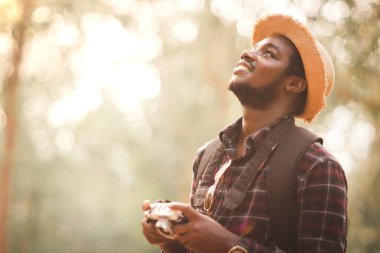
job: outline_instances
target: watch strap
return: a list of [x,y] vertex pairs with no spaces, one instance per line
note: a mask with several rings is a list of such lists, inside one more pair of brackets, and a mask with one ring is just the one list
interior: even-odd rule
[[230,253],[248,253],[248,250],[244,247],[238,244],[234,246],[227,252]]

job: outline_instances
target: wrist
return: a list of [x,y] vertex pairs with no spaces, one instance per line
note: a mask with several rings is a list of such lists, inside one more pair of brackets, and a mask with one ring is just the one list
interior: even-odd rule
[[239,236],[231,232],[230,232],[229,236],[225,238],[224,239],[222,244],[220,244],[222,248],[221,248],[219,252],[223,252],[228,253],[230,249],[234,246],[239,243],[240,238]]
[[238,238],[240,239],[236,241],[234,245],[231,246],[227,252],[228,253],[248,253],[248,248],[244,242],[243,238]]
[[178,242],[180,241],[174,240],[157,245],[160,247],[161,251],[161,252],[168,253],[179,253],[186,252],[186,250],[183,245]]

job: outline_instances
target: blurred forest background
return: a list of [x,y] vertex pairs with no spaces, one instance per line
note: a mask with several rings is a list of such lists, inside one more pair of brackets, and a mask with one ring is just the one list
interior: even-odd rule
[[379,80],[380,62],[380,0],[374,0],[141,0],[0,0],[0,253],[19,253],[148,253],[159,251],[145,242],[140,229],[142,200],[161,198],[187,202],[190,186],[192,161],[197,147],[217,135],[218,131],[241,115],[239,103],[226,89],[230,76],[242,50],[248,47],[252,26],[259,17],[272,12],[281,12],[293,15],[307,24],[320,41],[327,47],[334,59],[337,75],[335,88],[328,100],[328,107],[312,125],[308,126],[325,138],[325,146],[343,163],[349,183],[349,252],[380,252],[380,90]]

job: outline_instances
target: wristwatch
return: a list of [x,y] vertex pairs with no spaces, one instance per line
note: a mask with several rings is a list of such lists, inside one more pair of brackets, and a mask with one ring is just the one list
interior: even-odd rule
[[229,253],[248,253],[247,249],[239,245],[236,245],[232,247],[228,252]]

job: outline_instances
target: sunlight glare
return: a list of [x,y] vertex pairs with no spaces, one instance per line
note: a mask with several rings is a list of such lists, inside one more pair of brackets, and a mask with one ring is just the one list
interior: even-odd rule
[[338,161],[342,163],[344,170],[348,173],[351,171],[358,161],[365,158],[369,155],[370,149],[376,134],[374,126],[365,119],[361,113],[359,108],[357,108],[352,104],[345,106],[338,106],[326,119],[327,131],[324,145],[333,155],[337,157]]
[[252,35],[252,31],[253,25],[255,21],[256,17],[250,13],[248,15],[244,13],[238,20],[236,24],[236,27],[239,34],[245,37],[249,37]]
[[357,121],[353,126],[351,130],[351,134],[354,138],[350,138],[350,150],[351,148],[353,154],[359,159],[365,159],[369,154],[371,145],[375,138],[376,132],[376,131],[373,125],[365,121]]
[[62,97],[54,102],[48,111],[48,120],[51,126],[55,127],[59,127],[67,123],[70,124],[75,124],[83,120],[86,115],[90,111],[97,109],[102,103],[103,99],[102,95],[99,90],[93,89],[87,89],[79,87],[79,88],[67,93]]
[[[24,55],[22,63],[20,67],[20,79],[25,80],[32,78],[36,78],[38,81],[45,82],[50,80],[57,68],[57,66],[61,66],[58,68],[63,68],[64,63],[60,49],[60,45],[56,44],[57,41],[55,40],[54,35],[58,32],[59,34],[59,29],[54,32],[52,30],[48,30],[34,36],[28,41],[24,45]],[[62,19],[57,18],[55,22],[62,24]],[[60,25],[55,23],[50,27],[60,27]]]
[[60,46],[69,46],[73,45],[76,41],[79,35],[79,32],[77,28],[72,24],[66,24],[62,23],[54,27],[52,27],[53,38],[54,38],[56,44]]
[[322,8],[322,13],[324,17],[328,20],[332,22],[337,22],[344,18],[348,17],[350,14],[350,10],[348,4],[343,1],[337,0],[339,1],[330,1],[324,4]]
[[376,0],[354,0],[355,5],[359,8],[362,9],[368,9],[369,6],[370,8],[371,3],[376,3]]
[[1,106],[0,104],[0,131],[5,127],[7,120],[6,114],[5,113],[2,107]]
[[55,143],[58,148],[59,152],[60,150],[61,155],[65,155],[69,153],[72,149],[74,146],[75,142],[75,138],[72,132],[69,131],[65,129],[61,130],[60,130],[55,138]]
[[36,8],[33,13],[32,16],[33,21],[39,24],[41,24],[47,22],[51,16],[51,11],[49,7],[45,6],[41,6],[41,7]]
[[124,14],[124,15],[133,11],[134,9],[134,5],[136,2],[136,0],[101,0],[103,3],[110,6],[118,13]]
[[354,113],[344,106],[339,106],[330,114],[327,120],[328,130],[324,143],[326,147],[338,160],[342,165],[344,169],[347,173],[352,169],[353,163],[349,151],[346,147],[347,146],[346,139],[348,131],[350,126],[354,120]]
[[139,34],[135,33],[128,29],[124,28],[120,21],[112,17],[101,17],[96,14],[87,14],[82,19],[82,25],[85,32],[86,41],[83,50],[85,50],[86,55],[84,56],[92,60],[100,57],[102,58],[98,60],[102,60],[106,61],[105,65],[111,62],[122,60],[126,58],[142,61],[148,61],[154,59],[159,55],[162,46],[161,41],[157,35],[147,33]]
[[312,17],[316,16],[320,13],[319,12],[321,5],[321,1],[319,0],[311,0],[313,1],[307,0],[302,0],[301,4],[300,5],[301,9],[304,11],[307,16]]
[[110,76],[106,88],[107,94],[113,97],[115,103],[122,112],[129,113],[132,111],[140,112],[139,105],[141,100],[147,100],[156,98],[160,94],[161,88],[161,81],[156,70],[144,63],[138,63],[128,63],[115,67],[112,76]]
[[344,38],[336,37],[338,38],[335,38],[332,44],[332,52],[336,60],[341,62],[345,64],[347,64],[351,63],[351,55],[347,49],[347,40]]
[[212,0],[211,3],[211,11],[218,16],[223,17],[226,21],[231,22],[237,20],[242,12],[242,5],[241,1],[231,0]]
[[327,37],[329,37],[333,35],[335,31],[336,27],[335,23],[329,22],[326,20],[317,20],[319,21],[315,22],[315,31],[320,35]]
[[108,160],[106,164],[110,164],[109,168],[116,176],[117,180],[123,181],[123,185],[128,186],[132,184],[134,180],[133,170],[131,169],[130,168],[130,158],[128,153],[124,147],[121,143],[117,143],[111,147],[111,153],[106,159]]
[[0,9],[5,10],[6,8],[6,11],[2,11],[1,22],[11,25],[17,22],[23,18],[23,12],[21,4],[17,1],[11,0],[0,0]]
[[0,33],[0,55],[4,55],[8,54],[11,50],[13,45],[11,38],[8,34],[4,33]]
[[215,91],[209,86],[204,86],[201,91],[196,101],[197,103],[198,104],[202,106],[207,106],[211,105],[215,98]]
[[139,121],[140,122],[135,122],[135,123],[131,125],[131,134],[136,141],[142,144],[150,143],[148,142],[151,140],[152,134],[152,130],[149,124]]
[[277,13],[290,12],[287,10],[291,7],[290,2],[289,0],[277,0],[275,1],[261,1],[260,4],[262,5],[260,9],[261,11],[260,15],[266,15],[270,13]]
[[185,0],[177,0],[180,8],[181,9],[185,11],[194,12],[198,12],[203,8],[204,4],[204,0],[191,0],[193,1]]
[[71,55],[70,68],[75,74],[75,88],[54,102],[48,113],[49,122],[54,126],[58,127],[66,123],[76,123],[83,119],[89,111],[96,110],[103,102],[103,94],[107,95],[118,108],[130,118],[137,119],[143,116],[142,101],[156,98],[159,94],[161,89],[161,81],[157,70],[147,64],[148,61],[157,57],[161,49],[161,41],[153,35],[145,34],[141,36],[125,29],[119,20],[111,17],[105,17],[92,13],[84,15],[81,24],[85,34],[83,46]]
[[348,175],[355,165],[355,163],[352,157],[351,153],[348,152],[343,150],[336,150],[338,151],[334,152],[334,155],[338,161],[341,165],[346,174]]
[[32,97],[26,98],[22,106],[22,110],[24,115],[28,120],[32,122],[44,117],[46,108],[49,108],[49,104],[50,104],[49,98],[45,92],[38,92]]
[[50,143],[49,136],[47,132],[41,129],[39,129],[32,132],[32,141],[35,147],[35,151],[37,156],[38,157],[42,160],[46,161],[51,159],[53,156],[53,151],[52,147]]
[[189,43],[193,42],[196,38],[198,34],[198,27],[193,21],[189,20],[184,20],[179,22],[174,25],[173,30],[174,34],[178,40],[182,42]]
[[[246,0],[237,1],[227,0],[213,0],[211,3],[211,9],[214,14],[222,18],[229,23],[237,21],[236,25],[237,31],[239,34],[245,37],[250,37],[252,33],[252,28],[258,17],[261,17],[265,12],[265,15],[271,14],[275,14],[279,13],[289,15],[295,18],[301,22],[306,24],[307,18],[304,10],[295,6],[288,0],[268,1],[254,2]],[[317,3],[311,6],[310,4],[303,7],[305,9],[314,7],[318,5]]]
[[284,8],[273,9],[275,10],[274,13],[279,13],[291,16],[296,19],[302,23],[306,23],[307,21],[307,17],[303,10],[295,6],[292,7]]

